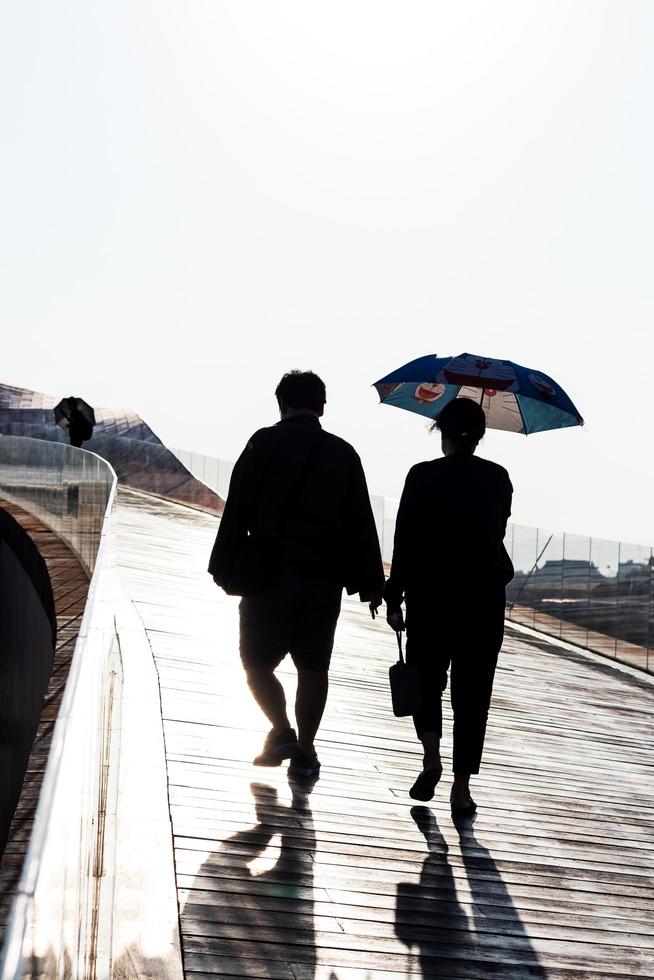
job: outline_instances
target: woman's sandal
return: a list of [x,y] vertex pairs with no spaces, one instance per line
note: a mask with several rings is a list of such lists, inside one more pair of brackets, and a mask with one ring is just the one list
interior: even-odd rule
[[436,787],[442,775],[443,770],[442,766],[439,768],[432,768],[424,770],[420,773],[409,791],[409,796],[413,799],[423,802],[428,802],[433,798]]

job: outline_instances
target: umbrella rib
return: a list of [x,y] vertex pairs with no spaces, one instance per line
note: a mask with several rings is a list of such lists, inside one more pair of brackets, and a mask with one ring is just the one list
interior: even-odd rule
[[516,391],[515,396],[515,403],[519,411],[523,426],[525,437],[528,433],[527,424],[524,415],[523,415],[520,403],[518,399],[518,394]]

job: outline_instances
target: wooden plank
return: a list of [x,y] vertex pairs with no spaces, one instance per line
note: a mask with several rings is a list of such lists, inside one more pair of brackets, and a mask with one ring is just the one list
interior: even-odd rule
[[[312,909],[316,918],[335,916],[347,932],[344,920],[391,923],[402,921],[410,925],[429,926],[437,913],[440,923],[449,923],[449,927],[471,931],[470,917],[474,910],[474,925],[487,931],[504,930],[529,933],[531,924],[539,929],[552,926],[551,937],[562,938],[568,935],[582,940],[584,930],[599,930],[605,933],[631,933],[646,936],[644,945],[651,946],[651,921],[648,904],[643,910],[641,918],[622,918],[620,909],[603,905],[597,908],[559,901],[555,909],[543,909],[540,901],[531,908],[524,902],[521,912],[520,924],[516,923],[512,909],[490,904],[484,905],[459,889],[450,898],[423,896],[406,902],[400,910],[385,896],[367,896],[345,893],[350,902],[320,901],[314,894],[299,898],[289,898],[283,895],[272,895],[250,888],[245,881],[236,904],[232,892],[224,889],[205,891],[198,888],[179,889],[179,900],[186,916],[199,919],[227,914],[236,922],[243,908],[306,914]],[[367,903],[353,904],[362,898],[369,898]]]

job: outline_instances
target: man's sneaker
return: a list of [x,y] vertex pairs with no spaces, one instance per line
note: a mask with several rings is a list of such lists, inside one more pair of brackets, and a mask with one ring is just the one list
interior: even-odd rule
[[303,779],[313,779],[317,778],[320,772],[320,763],[315,751],[308,753],[304,752],[298,748],[291,756],[291,760],[288,769],[288,775],[292,777]]
[[299,749],[296,732],[289,728],[277,733],[270,731],[266,738],[262,751],[253,761],[253,765],[271,767],[281,766],[282,761],[292,756]]

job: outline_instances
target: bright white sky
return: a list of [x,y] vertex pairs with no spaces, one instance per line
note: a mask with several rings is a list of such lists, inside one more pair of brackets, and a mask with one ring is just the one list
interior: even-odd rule
[[654,4],[648,0],[515,2],[272,2],[268,0],[42,0],[5,0],[0,9],[0,306],[4,344],[0,380],[62,396],[74,392],[99,405],[133,407],[167,443],[231,459],[254,429],[276,420],[273,390],[282,371],[295,367],[316,369],[329,387],[325,426],[353,442],[363,457],[372,491],[398,496],[409,465],[440,452],[420,417],[379,405],[370,383],[416,355],[469,352],[513,359],[557,378],[587,420],[587,427],[525,437],[490,432],[482,453],[507,465],[515,485],[514,518],[521,522],[654,544],[652,417],[654,286]]

